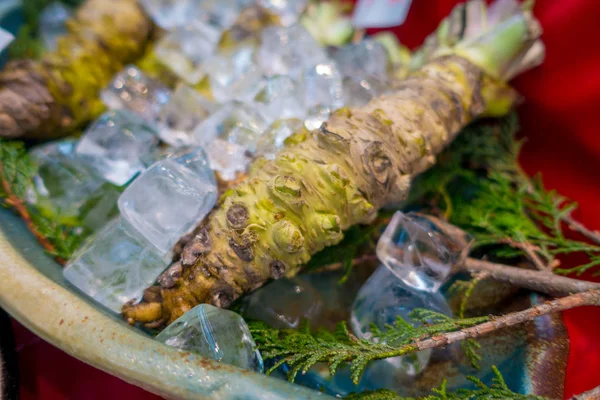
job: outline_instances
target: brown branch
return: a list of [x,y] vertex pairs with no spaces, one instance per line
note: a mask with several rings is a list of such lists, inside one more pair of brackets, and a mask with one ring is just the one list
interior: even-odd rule
[[[56,253],[54,245],[43,235],[38,230],[32,220],[31,216],[27,207],[20,198],[14,194],[10,185],[9,182],[4,179],[0,179],[3,189],[6,194],[5,202],[15,210],[21,217],[24,220],[27,227],[45,250],[53,254]],[[64,265],[65,260],[57,256],[56,259],[59,263]],[[0,162],[0,176],[5,175],[2,166]]]
[[519,242],[514,240],[510,238],[505,238],[499,242],[504,243],[512,247],[523,251],[526,255],[532,262],[537,269],[541,271],[548,270],[550,269],[549,265],[554,265],[553,260],[551,260],[549,264],[544,263],[541,259],[537,253],[539,249],[531,244],[526,242]]
[[471,338],[476,338],[487,334],[502,328],[509,327],[529,321],[541,316],[583,306],[596,306],[600,305],[600,289],[595,289],[554,300],[520,311],[507,314],[500,317],[495,317],[490,321],[457,331],[445,333],[431,337],[427,339],[419,340],[409,345],[403,346],[409,352],[416,350],[420,351],[427,349],[446,346],[449,344]]
[[596,400],[600,399],[600,386],[598,386],[590,390],[577,395],[575,395],[569,400]]
[[561,218],[562,221],[566,223],[571,230],[580,234],[592,241],[600,245],[600,232],[590,230],[582,224],[574,219],[571,215],[566,215]]
[[586,281],[560,276],[548,271],[541,271],[529,270],[511,266],[489,262],[472,258],[467,258],[458,268],[459,271],[466,271],[472,273],[478,273],[485,272],[491,278],[495,280],[512,284],[519,287],[547,294],[553,296],[565,296],[574,293],[582,292],[594,289],[600,289],[600,283]]

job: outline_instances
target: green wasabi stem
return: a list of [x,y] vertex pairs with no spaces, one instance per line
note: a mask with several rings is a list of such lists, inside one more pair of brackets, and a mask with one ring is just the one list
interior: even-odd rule
[[411,54],[410,50],[405,46],[401,44],[396,35],[390,32],[381,32],[369,37],[372,39],[380,43],[386,48],[390,62],[394,65],[406,65],[410,62]]

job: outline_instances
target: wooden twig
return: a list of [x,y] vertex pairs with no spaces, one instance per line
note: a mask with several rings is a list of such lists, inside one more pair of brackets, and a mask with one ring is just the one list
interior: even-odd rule
[[598,386],[590,390],[574,396],[569,400],[599,400],[600,398],[600,386]]
[[582,224],[574,219],[571,215],[566,215],[561,218],[562,221],[566,223],[569,228],[573,231],[579,233],[590,240],[600,245],[600,232],[590,230]]
[[[5,179],[0,179],[3,189],[6,194],[5,202],[17,212],[25,222],[26,226],[32,233],[36,239],[42,246],[47,251],[56,255],[55,246],[43,235],[39,232],[32,220],[31,216],[27,207],[19,197],[15,195],[9,183]],[[65,261],[61,257],[56,257],[57,262],[64,265]],[[2,166],[0,162],[0,176],[5,175]]]
[[553,296],[565,296],[570,294],[582,292],[594,289],[600,289],[600,283],[586,281],[560,276],[548,271],[543,271],[529,270],[516,267],[481,260],[472,258],[467,258],[462,264],[458,266],[458,270],[462,270],[472,273],[478,273],[485,272],[489,278],[499,281],[509,283],[519,287],[547,294]]
[[427,339],[419,340],[400,349],[406,348],[407,352],[420,351],[433,348],[446,346],[449,344],[471,338],[476,338],[500,329],[520,324],[534,319],[541,316],[583,306],[596,306],[600,305],[600,289],[594,289],[547,302],[543,304],[532,307],[522,311],[514,312],[499,317],[495,317],[490,321],[457,331],[440,334]]
[[529,243],[523,242],[518,242],[512,239],[508,238],[500,241],[512,247],[523,251],[531,261],[536,268],[541,271],[549,270],[549,264],[544,263],[541,259],[537,253],[537,248]]

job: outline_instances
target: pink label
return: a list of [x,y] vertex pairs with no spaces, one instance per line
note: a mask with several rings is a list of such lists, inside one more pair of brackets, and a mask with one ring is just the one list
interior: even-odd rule
[[356,28],[381,28],[397,26],[401,25],[405,20],[412,0],[358,0],[353,15],[353,23]]

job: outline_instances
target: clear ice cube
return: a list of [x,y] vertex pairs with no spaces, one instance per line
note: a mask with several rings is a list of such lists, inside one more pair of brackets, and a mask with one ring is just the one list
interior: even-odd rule
[[217,109],[217,105],[209,100],[196,90],[184,84],[180,84],[174,92],[169,103],[162,109],[158,116],[160,138],[165,142],[175,147],[188,146],[194,143],[192,134],[195,128],[204,120]]
[[235,179],[237,174],[246,170],[253,159],[245,147],[219,139],[213,139],[205,148],[209,157],[211,167],[214,171],[219,173],[220,177],[225,180],[231,180]]
[[166,30],[169,30],[186,25],[189,21],[190,12],[193,6],[194,2],[193,0],[140,0],[140,2],[145,11],[158,26]]
[[156,340],[179,349],[196,353],[206,358],[216,360],[220,362],[259,372],[263,372],[263,361],[247,325],[242,317],[232,311],[218,308],[208,304],[200,304],[187,312],[171,324],[157,336]]
[[272,122],[279,119],[300,118],[304,117],[306,113],[303,102],[303,94],[298,85],[294,80],[287,76],[276,75],[266,79],[263,87],[253,99],[258,109],[267,121]]
[[315,65],[306,69],[303,74],[302,81],[304,92],[304,103],[307,108],[312,108],[318,106],[326,106],[334,110],[338,109],[344,105],[342,76],[334,62],[328,62]]
[[[360,290],[353,303],[351,318],[351,326],[354,333],[360,338],[369,339],[373,338],[370,332],[372,323],[380,329],[385,329],[386,325],[393,325],[399,316],[400,317],[417,327],[420,323],[411,319],[409,315],[414,309],[419,308],[429,309],[448,316],[452,316],[452,312],[443,296],[438,292],[428,292],[409,286],[402,280],[397,277],[385,266],[381,264]],[[384,375],[397,375],[414,376],[423,370],[427,364],[432,350],[425,350],[410,355],[383,360],[385,367],[371,366],[379,371],[389,370]],[[379,379],[385,379],[382,375]]]
[[318,291],[307,282],[297,277],[292,279],[284,278],[278,279],[255,291],[245,299],[243,315],[254,319],[260,320],[275,328],[297,329],[302,321],[312,321],[319,317],[324,307],[324,302]]
[[67,225],[82,225],[90,230],[95,231],[99,229],[117,213],[116,203],[119,193],[115,187],[104,181],[89,164],[87,159],[75,153],[77,141],[69,139],[38,145],[29,151],[31,159],[37,167],[37,171],[33,179],[33,189],[28,195],[28,202],[33,205],[44,215]]
[[385,88],[383,82],[382,82],[376,78],[365,78],[359,79],[352,77],[345,77],[343,80],[343,96],[344,106],[349,107],[360,107],[366,104],[371,100],[379,96],[385,92]]
[[96,235],[89,239],[86,243],[68,263],[63,272],[65,279],[81,291],[112,311],[120,313],[122,305],[127,301],[140,299],[144,289],[151,285],[162,271],[166,268],[167,264],[144,240],[126,231],[118,217]]
[[387,52],[384,46],[378,42],[371,40],[364,40],[358,43],[345,45],[335,52],[334,59],[337,64],[342,75],[352,77],[356,79],[362,79],[368,77],[377,77],[381,79],[387,79],[388,57]]
[[8,47],[8,45],[16,38],[11,33],[5,30],[0,27],[0,52],[1,52]]
[[268,10],[279,17],[280,23],[284,26],[288,26],[297,22],[301,14],[306,8],[308,4],[308,0],[259,0],[259,5]]
[[258,140],[256,147],[256,154],[263,156],[267,159],[273,159],[281,148],[283,148],[285,139],[303,128],[303,122],[298,119],[282,119],[274,122]]
[[437,291],[449,276],[453,266],[459,259],[465,249],[450,237],[444,234],[427,219],[416,213],[408,213],[396,212],[378,242],[376,252],[379,259],[392,273],[409,285],[418,289],[433,292]]
[[145,75],[135,66],[129,65],[122,71],[116,75],[108,86],[101,91],[100,96],[102,100],[110,110],[128,110],[138,114],[143,118],[149,121],[155,120],[162,107],[170,101],[171,91],[161,83]]
[[212,56],[216,49],[220,36],[220,32],[212,26],[198,22],[177,28],[167,34],[157,42],[154,48],[155,53],[158,60],[169,68],[180,78],[191,85],[197,84],[207,73],[205,62]]
[[45,49],[51,51],[55,50],[57,46],[57,39],[67,33],[66,21],[72,16],[72,10],[60,2],[53,2],[44,8],[40,14],[38,23],[39,29],[39,36],[43,41]]
[[256,109],[252,105],[242,103],[238,101],[233,101],[224,105],[198,126],[194,133],[194,140],[199,145],[206,145],[215,139],[219,138],[244,147],[253,153],[256,149],[256,144],[259,137],[265,132],[268,127],[268,123]]
[[262,78],[262,73],[255,59],[255,48],[251,46],[241,46],[223,54],[219,54],[211,58],[206,64],[206,71],[209,76],[210,86],[212,94],[216,101],[223,103],[233,100],[250,100],[260,89]]
[[192,171],[207,181],[216,186],[216,180],[215,175],[211,168],[209,159],[206,153],[202,147],[187,147],[178,149],[170,153],[167,157]]
[[309,109],[306,116],[304,123],[305,127],[310,131],[320,128],[322,124],[328,120],[332,111],[330,107],[321,105],[319,105]]
[[77,155],[85,156],[90,160],[91,164],[104,179],[118,186],[124,185],[145,168],[141,158],[155,149],[158,144],[158,132],[155,126],[145,121],[133,113],[123,110],[109,111],[103,114],[86,129],[76,148]]
[[265,29],[262,34],[262,42],[259,52],[258,62],[267,75],[288,75],[295,79],[300,77],[304,69],[327,61],[327,55],[323,47],[301,26],[297,24],[289,27],[284,27],[272,26]]
[[180,162],[168,158],[155,163],[131,183],[119,198],[118,203],[121,216],[129,229],[143,237],[156,248],[161,256],[169,257],[172,249],[182,236],[188,233],[196,227],[214,206],[217,196],[217,189],[214,180],[208,180],[205,174],[199,174],[196,168],[189,168]]

